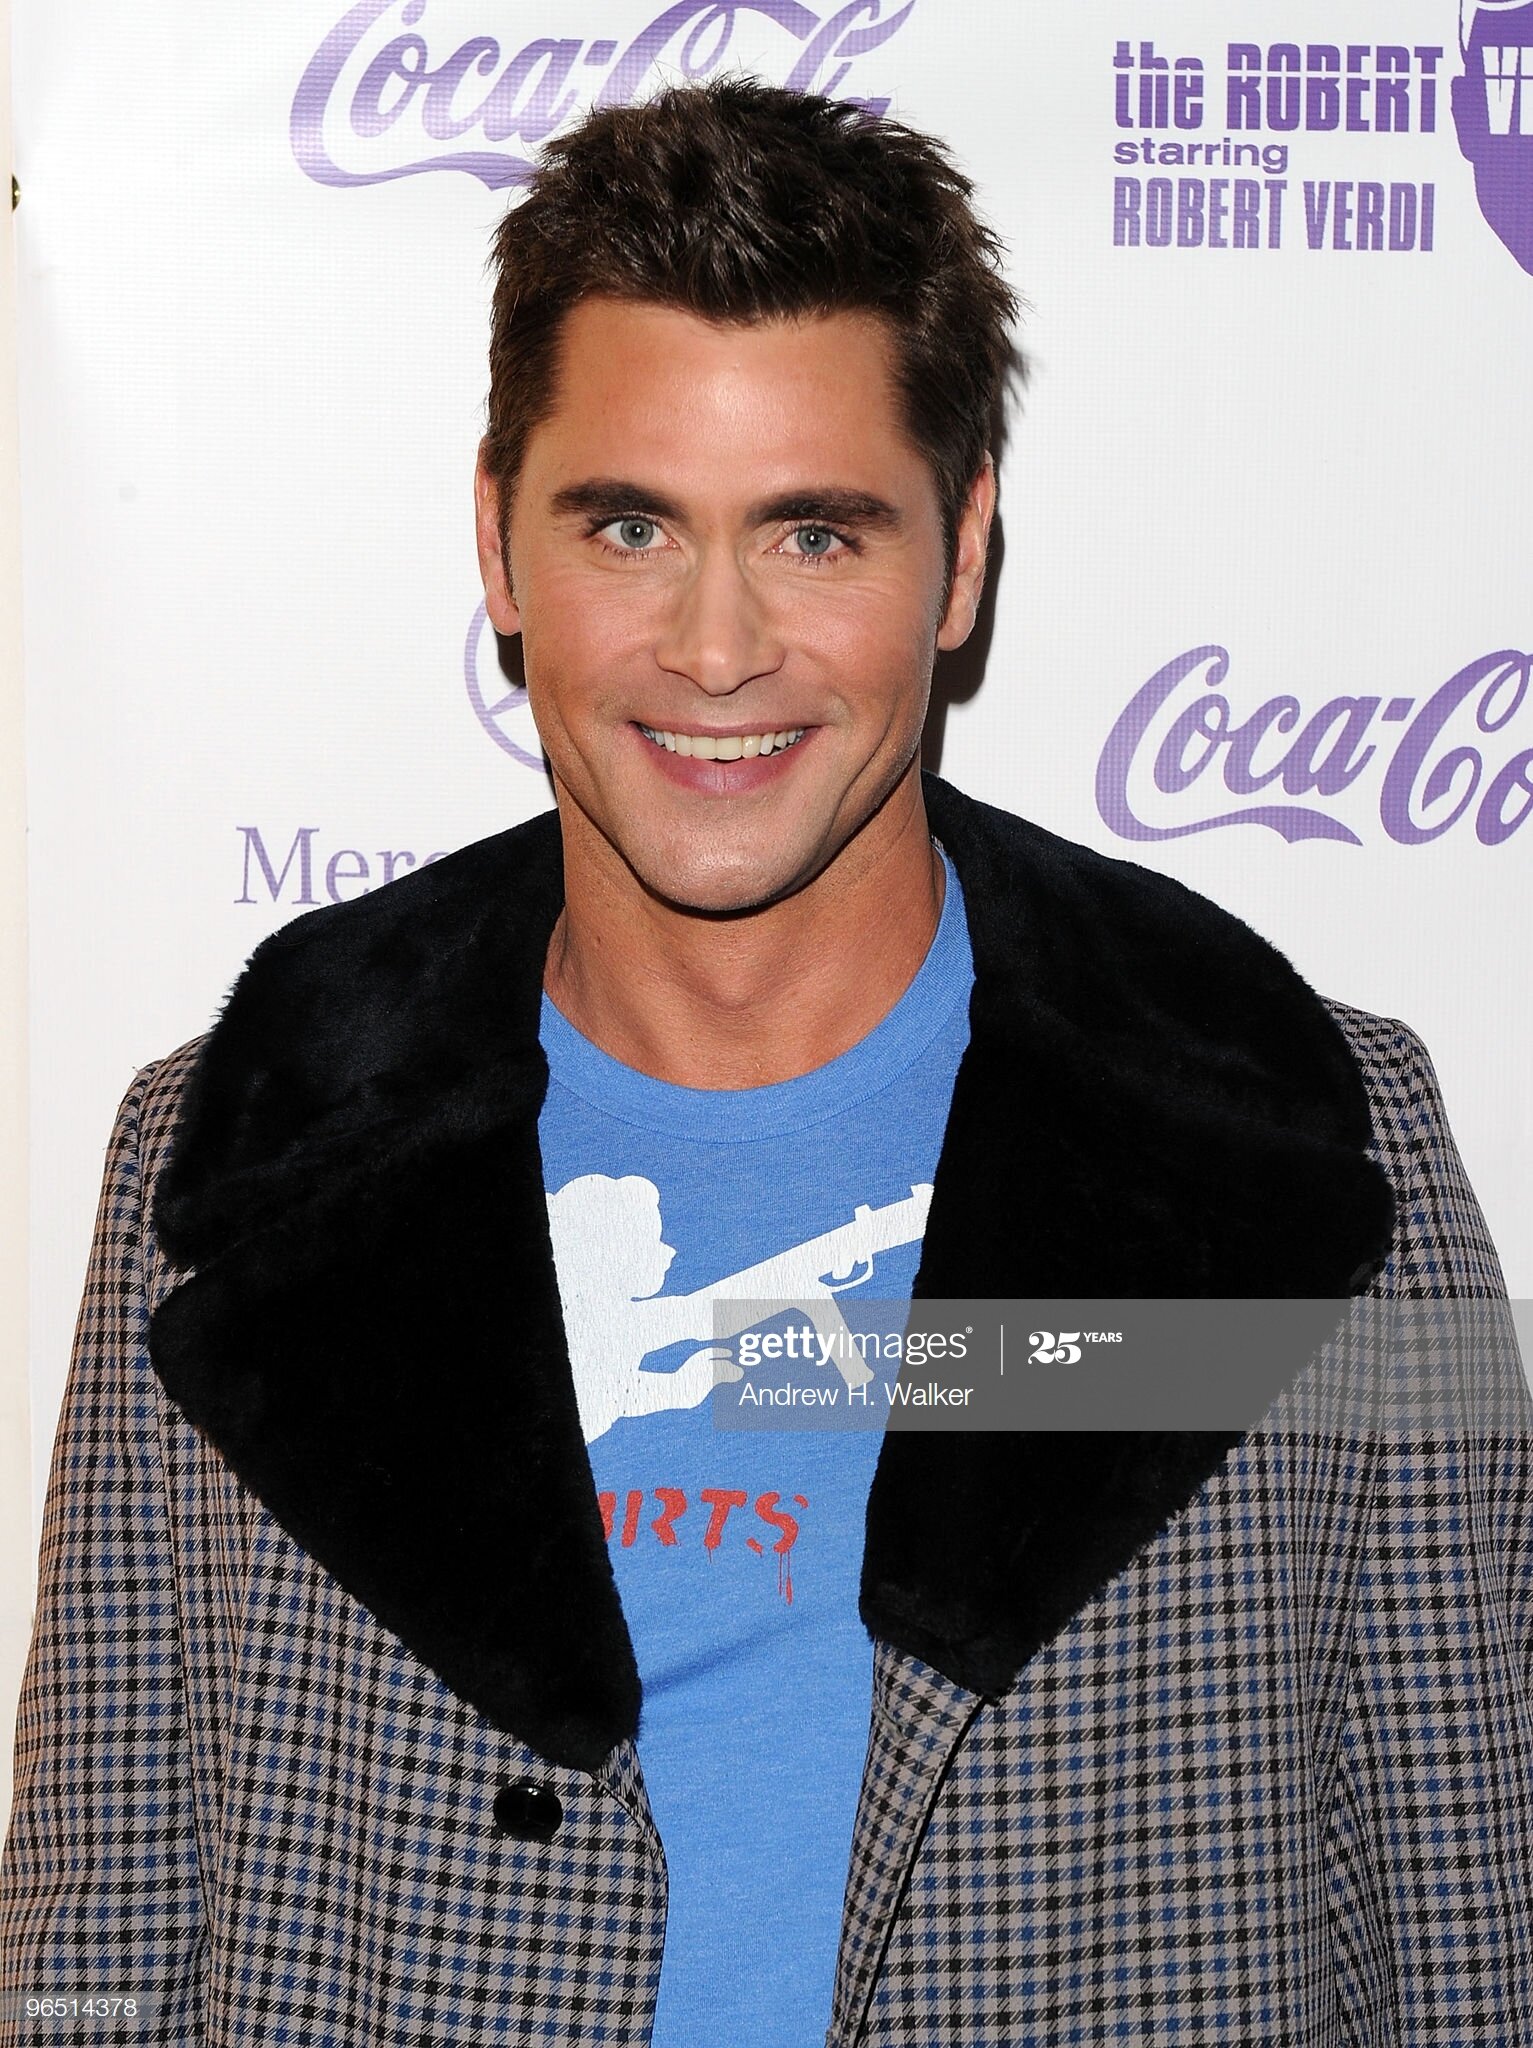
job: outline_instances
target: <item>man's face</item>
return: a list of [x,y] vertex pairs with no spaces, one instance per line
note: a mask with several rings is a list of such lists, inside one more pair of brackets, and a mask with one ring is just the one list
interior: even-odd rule
[[671,308],[598,299],[584,302],[567,319],[554,411],[531,433],[509,516],[510,587],[502,565],[496,490],[482,470],[478,482],[480,552],[491,623],[523,638],[529,702],[554,776],[568,864],[591,861],[621,888],[637,880],[668,903],[714,913],[762,906],[802,888],[853,842],[868,860],[909,818],[935,646],[957,646],[972,626],[994,486],[988,464],[964,511],[951,595],[935,479],[899,420],[885,330],[874,318],[850,314],[771,324],[716,326]]

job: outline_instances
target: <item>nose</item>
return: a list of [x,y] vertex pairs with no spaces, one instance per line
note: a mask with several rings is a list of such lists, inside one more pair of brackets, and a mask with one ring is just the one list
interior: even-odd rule
[[786,649],[761,592],[754,588],[741,562],[729,549],[708,549],[674,592],[655,644],[655,658],[662,669],[686,678],[711,696],[726,696],[753,678],[773,673],[781,666]]

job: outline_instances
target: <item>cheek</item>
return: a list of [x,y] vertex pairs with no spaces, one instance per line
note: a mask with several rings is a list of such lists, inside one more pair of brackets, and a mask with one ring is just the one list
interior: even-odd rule
[[558,641],[572,652],[592,648],[592,656],[616,643],[645,635],[649,609],[638,579],[625,575],[586,575],[561,564],[529,579],[522,605],[522,630],[546,641]]
[[565,669],[598,665],[616,649],[638,646],[653,638],[656,621],[656,579],[638,571],[595,568],[555,553],[528,563],[520,599],[524,640],[559,648],[558,665]]
[[931,668],[933,636],[925,605],[913,601],[907,586],[882,587],[860,586],[814,594],[821,602],[804,610],[791,634],[801,649],[816,656],[850,700],[898,702],[922,696]]
[[540,716],[540,701],[557,717],[572,719],[578,707],[598,708],[606,692],[635,675],[636,658],[641,661],[654,636],[629,594],[583,587],[578,579],[556,577],[533,585],[521,611],[521,636],[529,691],[535,716]]
[[924,592],[914,588],[908,577],[894,571],[866,572],[860,564],[847,568],[780,570],[776,577],[761,585],[763,600],[775,611],[779,624],[807,642],[815,639],[825,644],[853,639],[864,644],[892,644],[920,630],[925,613]]

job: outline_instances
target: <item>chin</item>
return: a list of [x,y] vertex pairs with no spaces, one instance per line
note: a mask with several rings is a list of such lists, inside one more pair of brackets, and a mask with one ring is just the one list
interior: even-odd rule
[[698,914],[723,917],[755,911],[795,891],[807,877],[784,871],[780,863],[746,863],[725,867],[699,867],[672,861],[657,860],[643,865],[631,861],[634,871],[649,892],[674,908]]
[[675,909],[701,916],[723,918],[748,914],[763,909],[793,892],[793,886],[777,886],[768,884],[701,887],[679,882],[670,886],[651,884],[652,891]]

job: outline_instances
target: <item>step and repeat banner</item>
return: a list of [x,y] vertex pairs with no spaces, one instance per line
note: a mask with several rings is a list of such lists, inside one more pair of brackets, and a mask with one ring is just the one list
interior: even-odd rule
[[45,1470],[111,1113],[134,1068],[203,1030],[253,945],[306,907],[356,896],[552,801],[512,657],[485,627],[472,548],[470,480],[484,403],[488,238],[542,144],[585,109],[728,68],[857,100],[949,138],[1010,248],[1030,369],[1004,453],[998,566],[977,641],[941,671],[928,759],[959,786],[1108,852],[1173,872],[1262,929],[1328,994],[1411,1021],[1432,1047],[1458,1136],[1518,1293],[1533,1294],[1527,884],[1533,868],[1533,521],[1533,6],[1434,0],[748,0],[357,0],[275,0],[210,8],[181,0],[15,0],[32,919],[35,1421],[38,1478]]

